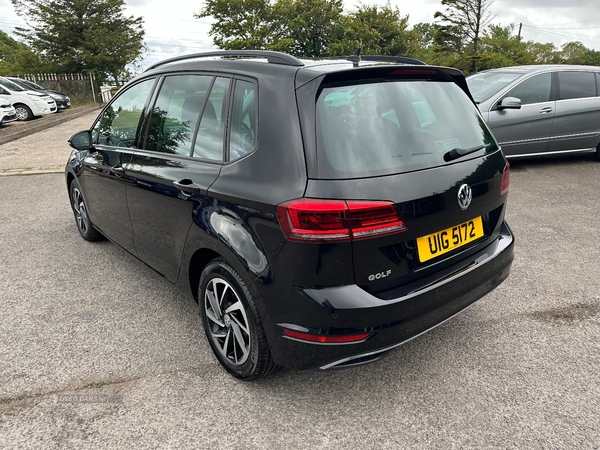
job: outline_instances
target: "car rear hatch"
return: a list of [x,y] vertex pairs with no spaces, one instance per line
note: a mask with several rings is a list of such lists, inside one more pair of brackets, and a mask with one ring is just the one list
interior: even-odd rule
[[297,90],[297,95],[309,175],[305,198],[288,202],[280,207],[278,217],[288,239],[318,244],[338,242],[342,245],[326,245],[326,252],[347,251],[347,242],[351,243],[355,284],[381,298],[402,294],[401,286],[409,293],[450,274],[474,264],[477,253],[496,239],[503,221],[509,172],[508,165],[472,100],[461,73],[453,69],[424,66],[381,65],[327,73],[302,84]]

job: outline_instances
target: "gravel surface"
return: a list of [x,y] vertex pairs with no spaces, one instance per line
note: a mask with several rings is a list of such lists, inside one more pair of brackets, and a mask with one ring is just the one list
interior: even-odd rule
[[[598,238],[600,164],[587,157],[549,161],[513,163],[508,219],[517,239],[512,275],[504,284],[461,315],[429,333],[405,345],[380,362],[349,370],[322,373],[284,371],[258,383],[241,383],[222,371],[204,338],[196,304],[139,261],[108,241],[91,244],[80,239],[69,206],[63,175],[0,177],[0,299],[0,449],[27,448],[208,448],[215,449],[278,448],[303,449],[493,448],[600,449],[600,242]],[[29,145],[17,140],[14,144],[24,149]],[[84,118],[74,131],[87,126]],[[68,151],[63,144],[52,151]]]

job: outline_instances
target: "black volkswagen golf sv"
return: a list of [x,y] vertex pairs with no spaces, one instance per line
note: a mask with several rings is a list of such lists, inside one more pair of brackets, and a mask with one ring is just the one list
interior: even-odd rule
[[262,378],[279,366],[297,369],[323,369],[349,367],[377,360],[394,348],[449,319],[498,286],[508,276],[513,257],[513,236],[504,219],[510,167],[474,104],[462,74],[456,69],[429,66],[406,58],[353,57],[337,60],[301,61],[287,54],[264,51],[223,51],[184,56],[158,63],[130,82],[107,104],[89,131],[78,132],[68,141],[74,149],[66,165],[66,181],[78,231],[87,241],[108,238],[193,295],[198,302],[207,339],[220,363],[234,376],[246,380]]

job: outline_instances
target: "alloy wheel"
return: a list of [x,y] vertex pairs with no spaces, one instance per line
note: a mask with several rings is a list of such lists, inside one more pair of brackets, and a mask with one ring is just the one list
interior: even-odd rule
[[235,290],[227,280],[216,276],[208,282],[204,292],[204,309],[208,324],[208,333],[219,353],[233,365],[240,366],[246,362],[250,354],[251,342],[250,326],[243,303]]
[[78,228],[83,234],[87,233],[89,220],[87,214],[83,197],[78,187],[74,187],[72,191],[72,203]]

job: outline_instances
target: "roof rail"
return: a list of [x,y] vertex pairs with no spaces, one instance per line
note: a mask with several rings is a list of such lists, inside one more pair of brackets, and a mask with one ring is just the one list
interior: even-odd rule
[[424,62],[411,58],[397,56],[379,55],[361,55],[361,47],[358,47],[353,55],[346,57],[345,59],[352,62],[354,67],[359,67],[359,64],[362,60],[367,61],[396,62],[397,63],[419,65],[427,65]]
[[211,57],[229,57],[252,58],[263,58],[267,59],[268,63],[300,67],[305,65],[300,60],[286,53],[264,50],[224,50],[222,51],[217,51],[189,54],[176,57],[165,60],[150,66],[146,71],[154,69],[167,64],[192,59]]

